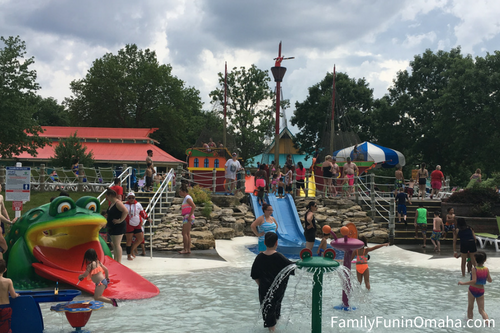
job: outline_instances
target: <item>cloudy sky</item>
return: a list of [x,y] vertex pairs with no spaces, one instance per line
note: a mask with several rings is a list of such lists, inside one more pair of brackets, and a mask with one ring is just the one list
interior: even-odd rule
[[274,65],[273,58],[277,56],[279,40],[283,41],[283,55],[296,57],[282,63],[288,69],[283,84],[283,97],[292,101],[291,115],[295,101],[303,101],[307,95],[307,88],[322,80],[335,64],[337,69],[354,78],[366,78],[376,97],[383,96],[398,71],[406,68],[414,55],[423,53],[426,49],[447,51],[461,45],[463,53],[482,56],[499,48],[500,36],[500,0],[319,0],[313,1],[295,0],[283,1],[261,0],[242,1],[234,0],[89,0],[81,1],[59,0],[0,0],[0,35],[5,37],[18,35],[26,42],[28,55],[34,57],[39,82],[42,88],[39,92],[44,97],[52,96],[60,102],[70,95],[69,82],[84,77],[94,60],[108,52],[115,53],[126,44],[136,43],[139,47],[155,50],[160,62],[173,65],[173,74],[200,91],[205,110],[212,110],[207,94],[217,86],[217,73],[224,71],[224,61],[231,68],[255,64],[262,69],[268,69]]

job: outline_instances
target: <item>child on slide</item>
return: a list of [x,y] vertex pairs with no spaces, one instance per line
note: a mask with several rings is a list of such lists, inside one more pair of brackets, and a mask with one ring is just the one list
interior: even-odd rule
[[81,282],[85,277],[95,283],[94,300],[111,304],[115,307],[119,307],[118,306],[116,299],[110,299],[101,295],[107,287],[109,282],[109,275],[108,270],[98,259],[96,251],[92,247],[85,252],[84,257],[82,264],[82,267],[86,265],[86,269],[84,273],[78,276]]
[[367,241],[366,237],[362,236],[358,239],[364,242],[364,248],[353,251],[351,260],[356,259],[356,265],[357,277],[360,284],[361,284],[364,277],[366,289],[370,290],[369,274],[368,263],[368,252],[370,252],[380,248],[384,246],[389,246],[389,243],[380,244],[373,247],[367,247]]

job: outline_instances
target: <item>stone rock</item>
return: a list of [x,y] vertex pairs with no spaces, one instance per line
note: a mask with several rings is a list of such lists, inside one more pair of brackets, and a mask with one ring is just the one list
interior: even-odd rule
[[315,217],[316,221],[321,222],[322,222],[326,221],[327,217],[326,215],[319,214],[315,214]]
[[185,198],[175,197],[174,197],[172,201],[172,205],[181,205],[184,199]]
[[234,212],[233,209],[229,208],[224,208],[223,210],[222,208],[221,215],[233,215]]
[[220,222],[227,223],[234,223],[236,222],[236,218],[232,216],[221,216],[220,220],[222,221]]
[[205,219],[201,219],[195,218],[195,220],[193,224],[193,228],[200,228],[205,226],[206,225],[206,221]]
[[191,240],[192,246],[194,246],[195,249],[200,250],[206,250],[210,249],[215,248],[215,240],[213,239],[201,239],[195,238]]
[[359,205],[355,205],[347,209],[350,211],[354,211],[352,212],[357,211],[362,211],[362,209]]
[[353,213],[353,216],[356,217],[363,217],[367,216],[367,213],[363,211],[357,211]]
[[235,210],[240,212],[241,213],[246,214],[249,210],[248,206],[243,204],[238,206],[237,207],[236,205]]
[[241,219],[238,219],[234,225],[235,235],[236,237],[241,236],[245,235],[244,234],[245,229],[246,225],[245,220]]
[[333,215],[337,215],[337,210],[333,209],[327,209],[326,214],[331,216]]
[[235,198],[235,196],[216,195],[212,195],[211,199],[213,203],[220,207],[231,207],[239,204],[239,199]]
[[219,211],[223,209],[221,208],[215,204],[213,202],[212,205],[212,210],[215,211]]
[[234,237],[235,235],[235,230],[232,228],[228,228],[220,227],[222,228],[217,228],[213,230],[213,237],[216,239],[230,239]]
[[252,218],[245,217],[244,220],[246,224],[250,224],[254,222],[255,218],[252,217]]
[[[192,240],[193,238],[204,239],[214,239],[214,236],[212,232],[208,231],[191,231],[191,233],[190,233]],[[181,236],[180,241],[182,244],[182,238]]]
[[222,211],[220,208],[218,211],[214,211],[210,213],[210,219],[218,219],[221,215]]
[[318,207],[317,212],[318,213],[326,213],[327,209],[328,211],[327,207]]

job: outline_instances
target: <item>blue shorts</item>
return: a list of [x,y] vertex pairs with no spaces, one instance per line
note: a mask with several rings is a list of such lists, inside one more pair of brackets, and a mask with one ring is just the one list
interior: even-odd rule
[[108,288],[108,283],[107,279],[103,279],[101,282],[97,283],[95,283],[96,287],[101,286],[99,285],[104,285],[106,290],[107,286]]
[[446,225],[444,226],[445,230],[445,232],[452,231],[456,230],[455,229],[455,225],[453,224],[451,225]]
[[407,215],[407,209],[406,205],[398,205],[397,208],[397,212],[401,214],[402,215]]
[[431,237],[430,238],[435,241],[439,241],[441,237],[441,232],[439,231],[432,231]]

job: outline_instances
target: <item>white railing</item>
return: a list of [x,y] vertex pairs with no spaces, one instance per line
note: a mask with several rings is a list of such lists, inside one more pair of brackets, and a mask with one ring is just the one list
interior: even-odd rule
[[145,210],[151,221],[149,226],[150,230],[150,235],[149,239],[150,245],[150,257],[153,258],[153,247],[152,243],[153,235],[153,229],[155,222],[155,208],[159,201],[160,207],[160,214],[163,208],[163,204],[164,200],[162,200],[163,195],[165,195],[165,201],[168,202],[168,194],[173,191],[175,176],[174,169],[170,169],[169,173],[166,176],[155,193],[154,194]]

